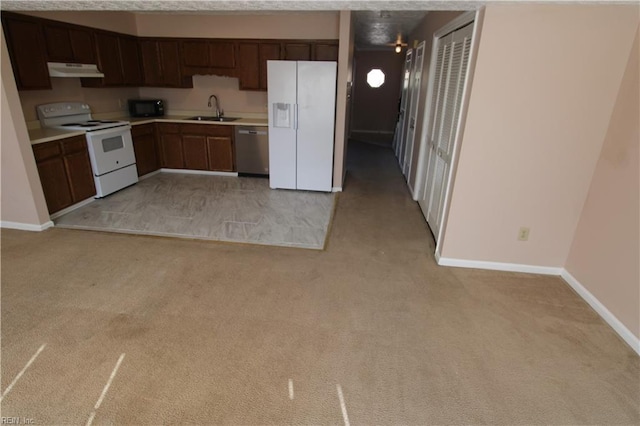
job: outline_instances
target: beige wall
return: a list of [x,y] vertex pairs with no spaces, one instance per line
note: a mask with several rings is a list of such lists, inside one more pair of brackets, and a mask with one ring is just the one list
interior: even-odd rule
[[[211,15],[152,13],[136,14],[138,36],[224,38],[339,39],[339,12],[309,12],[307,13],[279,13],[260,15],[240,14]],[[207,99],[212,94],[217,94],[226,113],[254,113],[267,115],[267,92],[247,91],[239,91],[239,79],[220,76],[194,76],[194,89],[140,88],[138,94],[142,97],[165,99],[169,112],[183,111],[204,112],[211,111],[207,106]]]
[[1,68],[0,121],[1,132],[0,155],[0,188],[1,192],[0,201],[0,221],[18,223],[37,227],[49,221],[48,213],[36,166],[19,102],[17,89],[13,75],[4,37],[4,33],[0,29]]
[[300,13],[274,13],[261,15],[249,14],[224,14],[220,15],[206,14],[145,13],[141,14],[136,14],[137,32],[139,36],[230,38],[259,38],[308,39],[337,39],[339,34],[339,12],[304,12]]
[[[418,45],[421,41],[425,41],[425,45],[423,69],[418,105],[417,121],[415,132],[415,140],[411,157],[412,161],[409,175],[407,179],[411,188],[416,188],[416,184],[419,152],[420,148],[424,122],[423,118],[425,114],[427,93],[430,73],[433,38],[434,33],[443,27],[457,17],[466,12],[456,11],[434,11],[428,13],[425,17],[409,36],[409,46]],[[405,124],[408,125],[408,119]]]
[[[441,247],[441,256],[449,258],[553,267],[564,266],[604,139],[638,22],[638,6],[513,4],[509,5],[490,5],[486,8],[466,123],[449,215]],[[531,227],[529,242],[516,241],[520,226]]]
[[340,37],[337,84],[334,155],[333,187],[342,188],[346,173],[347,149],[351,117],[350,116],[352,98],[350,88],[353,81],[354,34],[354,21],[353,14],[349,11],[342,11],[340,14]]
[[19,13],[80,25],[134,35],[136,34],[136,21],[135,16],[132,12],[118,11],[20,11]]
[[138,97],[138,88],[110,88],[106,89],[94,88],[85,88],[81,87],[79,78],[51,78],[52,90],[24,90],[19,92],[23,111],[26,120],[29,122],[37,120],[36,109],[36,105],[47,103],[69,101],[84,102],[89,104],[94,114],[120,112],[127,116],[127,99]]
[[207,106],[208,99],[211,94],[217,95],[222,108],[228,116],[232,112],[241,113],[256,113],[267,114],[267,93],[256,91],[238,91],[239,80],[235,78],[218,76],[202,76],[198,75],[193,77],[193,89],[157,88],[139,88],[139,95],[144,98],[159,98],[165,100],[169,114],[182,111],[203,112],[209,112],[213,110]]
[[637,31],[632,48],[600,155],[565,268],[621,321],[636,337],[640,339],[640,271],[639,267],[640,251],[640,165],[640,133],[639,36]]
[[[353,113],[351,127],[352,137],[368,139],[391,146],[397,117],[404,58],[404,54],[396,54],[392,47],[385,50],[370,50],[356,51],[354,60],[355,64],[355,69],[353,93]],[[385,75],[385,82],[381,87],[375,88],[370,87],[367,82],[367,73],[374,68],[382,70]]]

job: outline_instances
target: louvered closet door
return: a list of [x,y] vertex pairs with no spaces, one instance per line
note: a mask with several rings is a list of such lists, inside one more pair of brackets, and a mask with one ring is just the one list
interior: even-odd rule
[[438,237],[443,218],[445,193],[451,169],[452,156],[457,135],[463,92],[467,74],[473,27],[472,23],[440,39],[438,43],[434,85],[428,140],[429,151],[425,190],[419,200],[420,206],[436,238]]
[[407,106],[409,95],[408,91],[409,87],[412,62],[413,50],[411,49],[407,49],[403,73],[402,91],[398,127],[397,142],[395,148],[395,152],[399,163],[401,164],[401,158],[400,153],[402,152],[406,130],[407,112]]
[[425,43],[423,40],[416,49],[413,70],[411,74],[410,86],[409,90],[411,94],[406,140],[402,154],[402,170],[404,175],[408,178],[410,170],[414,143],[415,139],[415,131],[417,122],[418,106],[423,66],[424,49]]

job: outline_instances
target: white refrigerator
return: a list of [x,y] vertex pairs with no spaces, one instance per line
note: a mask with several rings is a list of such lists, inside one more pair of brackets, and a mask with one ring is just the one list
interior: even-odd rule
[[270,188],[324,191],[332,191],[337,62],[325,61],[267,61],[269,145]]

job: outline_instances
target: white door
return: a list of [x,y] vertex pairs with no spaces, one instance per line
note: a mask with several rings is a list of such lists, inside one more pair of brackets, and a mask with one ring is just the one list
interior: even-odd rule
[[438,240],[443,218],[447,192],[450,180],[452,157],[455,148],[454,143],[457,137],[462,99],[468,68],[473,29],[473,22],[437,40],[437,57],[434,67],[434,89],[432,93],[432,100],[431,115],[427,137],[428,150],[428,164],[425,177],[424,191],[419,197],[418,202],[437,241]]
[[298,61],[298,81],[297,110],[295,124],[297,129],[296,188],[302,190],[331,191],[332,185],[334,134],[334,127],[336,88],[337,63],[328,61]]
[[401,158],[400,154],[403,145],[406,126],[406,113],[408,98],[408,90],[409,86],[412,61],[412,49],[408,49],[406,53],[405,63],[404,65],[401,98],[398,122],[397,126],[395,152],[397,159],[401,165]]
[[415,59],[409,87],[410,97],[409,121],[402,160],[402,166],[403,174],[408,178],[410,173],[415,137],[415,130],[417,122],[418,106],[422,73],[423,67],[423,61],[425,42],[423,41],[418,46],[416,50],[416,55]]
[[268,83],[268,113],[269,135],[269,176],[271,188],[296,189],[296,143],[295,112],[297,93],[297,61],[267,61],[268,73],[267,77]]

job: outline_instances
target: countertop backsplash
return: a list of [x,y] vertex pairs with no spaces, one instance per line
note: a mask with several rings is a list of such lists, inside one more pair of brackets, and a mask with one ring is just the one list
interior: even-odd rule
[[156,98],[165,100],[166,115],[188,116],[197,115],[212,115],[213,109],[207,106],[209,96],[215,94],[218,98],[225,115],[261,119],[267,117],[267,93],[259,91],[239,91],[237,78],[214,76],[203,76],[197,75],[193,77],[194,88],[155,88],[151,87],[129,88],[83,88],[78,78],[51,78],[52,90],[27,90],[18,92],[28,130],[36,129],[40,127],[36,111],[36,105],[58,102],[86,102],[91,108],[93,117],[99,119],[123,118],[128,116],[127,100],[133,98]]

